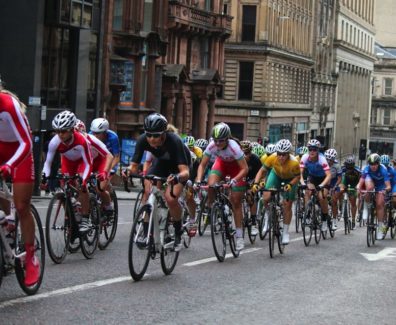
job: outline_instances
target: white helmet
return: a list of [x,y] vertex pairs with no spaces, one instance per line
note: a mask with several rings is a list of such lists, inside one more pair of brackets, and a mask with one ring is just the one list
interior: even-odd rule
[[337,157],[337,151],[335,149],[331,148],[325,151],[325,156],[327,160],[329,160],[334,161]]
[[286,139],[282,139],[278,141],[276,145],[276,152],[285,153],[289,153],[291,151],[292,145],[290,141]]
[[75,129],[80,132],[84,132],[85,133],[86,131],[86,127],[84,122],[78,119],[76,121]]
[[101,133],[106,132],[109,128],[109,123],[107,119],[103,118],[97,118],[93,120],[90,127],[91,132],[96,133]]
[[316,139],[312,139],[307,143],[307,147],[314,147],[319,148],[321,147],[321,143]]
[[273,144],[268,144],[265,148],[265,150],[267,154],[268,155],[269,155],[273,154],[276,150],[276,146]]
[[52,125],[53,129],[58,130],[73,129],[76,124],[77,119],[74,113],[70,111],[66,110],[57,114],[54,118],[52,122]]

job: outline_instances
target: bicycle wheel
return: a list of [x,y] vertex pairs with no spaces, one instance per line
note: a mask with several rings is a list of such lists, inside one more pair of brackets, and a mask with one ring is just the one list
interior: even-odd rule
[[[174,250],[174,248],[172,244],[171,247],[162,247],[160,259],[161,261],[161,265],[164,275],[168,275],[172,273],[176,265],[179,256],[179,252]],[[167,224],[165,230],[164,242],[169,243],[174,242],[175,236],[175,231],[174,227],[172,223],[168,218]]]
[[247,231],[248,237],[251,244],[254,244],[257,236],[252,234],[252,221],[250,212],[250,208],[245,200],[244,202],[243,200],[243,215],[244,213],[243,222],[243,233],[245,233],[245,228]]
[[274,213],[275,213],[273,208],[271,206],[268,219],[268,229],[269,227],[268,233],[269,245],[269,249],[270,257],[273,258],[274,256],[274,251],[276,234],[275,223],[275,217],[276,217]]
[[317,207],[313,207],[313,218],[312,218],[314,229],[314,236],[316,244],[319,244],[322,235],[325,236],[324,232],[323,235],[321,229],[321,224],[322,224],[319,219],[320,217],[320,212],[316,209],[318,209]]
[[45,232],[46,236],[46,242],[49,256],[54,263],[59,264],[63,262],[67,254],[72,232],[71,221],[71,211],[66,199],[64,193],[55,193],[51,200],[47,211]]
[[214,252],[219,262],[223,262],[225,258],[226,252],[226,237],[224,220],[223,215],[223,210],[221,206],[216,203],[212,208],[210,219],[211,219],[211,235]]
[[231,251],[234,257],[235,258],[239,257],[240,253],[241,252],[236,249],[236,226],[233,212],[230,208],[230,214],[231,214],[228,218],[230,223],[226,226],[226,237],[228,237],[230,248]]
[[[182,238],[183,244],[185,248],[189,248],[189,247],[191,243],[191,237],[187,228],[186,227],[182,227],[184,228],[183,231]],[[189,217],[188,211],[185,209],[183,209],[183,224],[187,224],[186,223]]]
[[264,207],[262,199],[260,199],[259,204],[261,201],[261,206],[263,207],[259,209],[260,213],[259,220],[260,220],[259,225],[260,223],[259,232],[259,236],[261,240],[264,240],[267,235],[269,231],[269,225],[268,208],[266,208]]
[[135,218],[141,206],[142,202],[142,198],[144,193],[144,189],[143,189],[141,190],[140,190],[136,198],[134,207],[133,216]]
[[4,270],[4,264],[3,247],[1,241],[0,242],[0,285],[1,287]]
[[91,225],[90,230],[80,236],[81,240],[81,250],[86,259],[91,259],[94,255],[98,246],[99,236],[100,220],[101,216],[100,208],[94,194],[90,193],[89,201],[90,205],[90,212],[89,216]]
[[[40,217],[35,207],[31,204],[31,211],[35,228],[35,236],[34,240],[35,250],[35,254],[39,262],[40,266],[40,273],[38,282],[32,286],[26,286],[24,282],[25,280],[25,257],[16,258],[15,263],[15,271],[17,279],[19,284],[22,289],[26,294],[31,295],[35,294],[39,289],[41,285],[43,277],[45,266],[45,243],[44,234],[41,222]],[[16,216],[15,246],[15,254],[19,255],[25,252],[25,245],[22,236],[21,232],[19,219],[17,215]]]
[[280,254],[283,254],[284,252],[285,245],[282,244],[282,231],[280,227],[279,220],[280,220],[280,216],[278,214],[277,218],[276,227],[276,235],[277,239],[278,247]]
[[388,220],[390,220],[390,226],[389,224],[391,237],[393,240],[395,237],[396,232],[395,215],[394,217],[395,210],[393,209],[391,209],[391,212]]
[[302,223],[301,226],[300,224],[302,220],[301,215],[301,211],[303,204],[303,202],[301,202],[301,198],[299,197],[297,197],[297,199],[295,202],[295,214],[294,212],[295,218],[295,229],[297,234],[299,231],[300,226],[302,227]]
[[369,219],[367,223],[367,246],[370,247],[375,244],[376,234],[376,229],[375,218],[374,213],[375,213],[373,208],[372,207],[370,212],[369,210]]
[[144,233],[144,219],[149,222],[151,210],[151,206],[147,205],[147,204],[141,207],[133,221],[132,227],[129,240],[128,249],[128,261],[130,273],[132,277],[135,281],[141,280],[145,273],[147,269],[149,261],[151,249],[151,243],[146,241],[148,235]]
[[[117,197],[115,192],[112,188],[110,192],[110,197],[113,204],[114,210],[112,215],[101,218],[99,234],[99,239],[98,246],[100,250],[104,250],[114,239],[116,234],[118,221],[118,202]],[[134,217],[136,216],[134,212]]]
[[199,236],[203,236],[207,228],[210,223],[210,216],[208,213],[208,209],[206,205],[207,198],[206,194],[202,199],[198,208],[197,207],[197,212],[198,228]]
[[311,209],[307,208],[307,209],[303,216],[302,225],[303,238],[305,246],[309,246],[310,242],[311,242],[313,230],[312,229]]

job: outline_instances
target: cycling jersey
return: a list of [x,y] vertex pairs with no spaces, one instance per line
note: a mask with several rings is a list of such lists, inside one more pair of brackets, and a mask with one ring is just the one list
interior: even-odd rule
[[14,182],[30,182],[34,181],[34,173],[32,151],[32,137],[30,128],[26,117],[22,110],[21,106],[18,100],[11,95],[4,92],[0,92],[0,163],[9,165],[11,168],[12,177]]
[[149,174],[153,174],[157,176],[166,177],[170,174],[176,174],[179,172],[178,165],[185,165],[190,167],[191,163],[191,156],[187,147],[183,143],[180,137],[174,133],[166,132],[166,137],[164,143],[158,148],[151,147],[148,142],[145,134],[140,135],[137,141],[134,155],[132,159],[132,162],[139,164],[145,151],[150,152],[156,159],[154,159],[153,163],[148,172]]
[[342,175],[342,170],[340,164],[337,162],[339,161],[335,161],[331,167],[330,165],[331,179],[330,184],[330,188],[332,188],[336,185],[338,178],[338,177]]
[[92,165],[92,157],[89,143],[86,137],[77,131],[73,131],[72,139],[71,143],[66,144],[62,142],[59,136],[55,135],[51,140],[49,144],[47,156],[43,170],[43,175],[50,176],[51,165],[56,151],[58,151],[61,155],[61,165],[62,173],[72,175],[78,173],[81,169],[83,181],[86,182],[91,173]]
[[308,175],[316,178],[320,178],[325,177],[326,173],[325,172],[330,170],[330,168],[325,157],[322,153],[319,153],[318,158],[316,161],[311,161],[309,157],[309,152],[308,154],[304,154],[301,158],[300,164],[300,168],[304,168],[304,169],[308,170]]
[[226,162],[230,162],[235,160],[239,160],[243,158],[244,156],[243,152],[239,145],[236,141],[232,139],[228,139],[228,143],[226,147],[224,149],[220,149],[218,148],[213,140],[210,142],[204,152],[204,155],[211,157],[213,156],[221,160]]
[[94,136],[88,133],[87,138],[89,142],[93,161],[92,166],[92,172],[96,172],[100,173],[105,171],[106,165],[106,158],[110,153],[104,143]]
[[365,179],[366,180],[371,180],[375,183],[374,184],[376,190],[384,190],[386,186],[385,187],[385,182],[390,180],[389,177],[388,172],[385,166],[381,164],[380,164],[377,170],[376,171],[372,171],[369,165],[365,166],[365,167],[362,172],[361,178]]
[[260,160],[262,164],[263,166],[267,158],[271,156],[271,155],[264,154],[264,156],[263,154],[260,158]]
[[259,157],[256,155],[252,153],[251,153],[248,159],[246,159],[248,167],[248,173],[246,177],[247,180],[254,180],[256,175],[260,169],[262,165]]
[[361,170],[356,166],[352,169],[348,169],[344,167],[343,166],[342,173],[342,179],[341,183],[346,187],[351,186],[349,187],[355,188],[357,185],[361,176]]
[[289,158],[283,165],[281,165],[276,152],[266,159],[264,164],[262,168],[266,169],[267,171],[271,169],[273,169],[275,174],[280,178],[286,180],[291,179],[299,175],[300,175],[300,169],[299,164],[295,156],[291,155],[290,153]]

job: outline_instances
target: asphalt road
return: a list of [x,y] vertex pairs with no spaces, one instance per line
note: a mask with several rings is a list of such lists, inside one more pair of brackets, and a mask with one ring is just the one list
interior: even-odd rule
[[[367,249],[365,228],[360,228],[346,236],[340,227],[334,239],[322,240],[318,246],[313,242],[309,247],[305,247],[300,233],[291,230],[291,241],[282,256],[277,252],[275,258],[269,258],[268,242],[257,239],[256,245],[246,244],[244,252],[236,259],[231,257],[220,263],[215,259],[209,233],[193,239],[190,248],[182,250],[176,268],[170,276],[163,275],[159,260],[151,261],[145,279],[134,283],[129,274],[127,255],[133,200],[121,200],[119,226],[115,241],[104,251],[98,251],[93,260],[86,260],[80,252],[68,255],[62,265],[54,265],[48,256],[43,283],[38,295],[29,297],[25,296],[13,275],[5,277],[0,292],[0,319],[2,324],[150,324],[250,324],[254,322],[264,324],[396,324],[394,310],[396,294],[393,285],[393,278],[396,267],[396,241],[388,238]],[[43,221],[49,200],[39,199],[34,201]]]

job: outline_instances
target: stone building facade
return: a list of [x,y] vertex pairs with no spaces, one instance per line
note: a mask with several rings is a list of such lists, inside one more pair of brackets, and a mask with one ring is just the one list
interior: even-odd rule
[[336,25],[336,32],[334,42],[334,50],[335,74],[337,77],[337,100],[335,114],[335,119],[334,146],[337,150],[340,157],[352,152],[357,153],[361,141],[365,142],[369,136],[369,121],[371,105],[371,85],[372,73],[374,69],[374,38],[375,34],[374,23],[374,10],[375,0],[356,1],[348,0],[337,0]]

